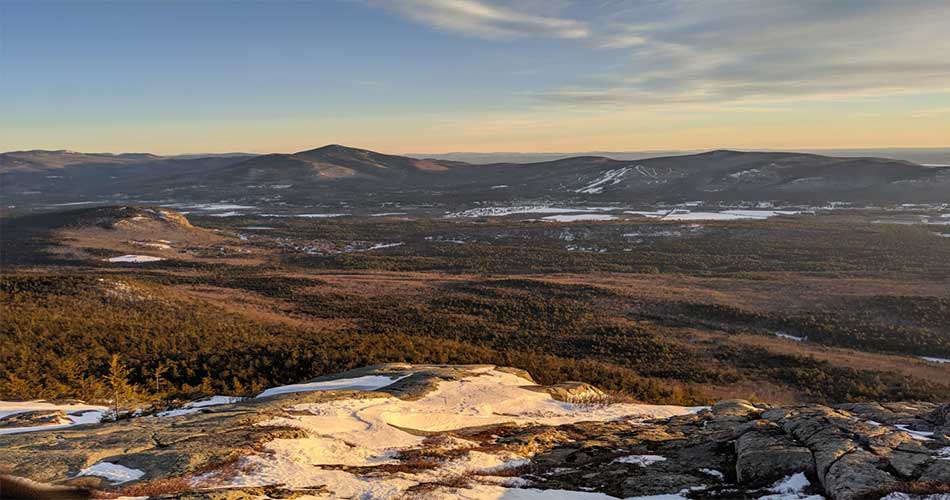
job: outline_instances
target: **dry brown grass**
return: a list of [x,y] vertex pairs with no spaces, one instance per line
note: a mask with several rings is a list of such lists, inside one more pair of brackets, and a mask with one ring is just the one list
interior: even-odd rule
[[124,496],[131,497],[141,497],[145,496],[150,497],[187,491],[196,488],[190,481],[190,480],[184,477],[173,477],[153,480],[127,486],[120,489],[114,492],[106,493],[104,491],[104,496],[99,496],[99,498],[115,498]]
[[436,480],[417,484],[409,488],[400,496],[400,500],[424,500],[431,497],[433,491],[440,489],[460,489],[470,487],[474,481],[476,474],[472,471],[468,471],[462,473],[445,476]]
[[812,357],[835,365],[864,370],[881,371],[891,371],[943,384],[950,379],[950,364],[939,364],[927,363],[911,356],[880,354],[841,348],[823,346],[804,342],[797,342],[757,335],[730,335],[728,341],[740,344],[764,348],[777,353]]
[[858,500],[876,500],[891,493],[899,492],[915,495],[928,495],[942,493],[950,493],[950,484],[933,481],[910,481],[906,482],[902,482],[870,492],[859,498]]

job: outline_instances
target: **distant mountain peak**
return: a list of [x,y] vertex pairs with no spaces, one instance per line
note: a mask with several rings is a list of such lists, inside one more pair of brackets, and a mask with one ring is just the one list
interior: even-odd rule
[[309,150],[293,153],[298,155],[303,154],[364,154],[369,153],[376,154],[380,154],[373,151],[336,144],[329,144],[324,146]]

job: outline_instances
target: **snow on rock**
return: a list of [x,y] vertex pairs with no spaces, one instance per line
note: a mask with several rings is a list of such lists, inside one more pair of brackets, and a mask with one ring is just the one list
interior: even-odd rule
[[724,480],[725,476],[722,472],[714,469],[704,468],[699,469],[699,471],[705,474],[715,477],[720,480]]
[[279,394],[299,392],[324,391],[331,390],[363,390],[367,391],[379,389],[392,384],[408,376],[393,378],[385,376],[373,375],[356,377],[306,383],[281,386],[268,389],[257,395],[258,398],[273,396]]
[[629,167],[623,167],[621,168],[608,170],[600,174],[602,175],[586,186],[574,191],[577,193],[588,194],[599,194],[603,192],[604,187],[617,184],[621,182],[626,174],[631,170]]
[[772,485],[768,490],[774,493],[798,493],[802,491],[811,484],[803,472],[800,472],[795,474],[788,476]]
[[34,401],[16,402],[0,401],[0,419],[15,414],[36,411],[62,411],[65,415],[66,421],[53,424],[34,426],[0,428],[0,434],[15,434],[20,433],[62,429],[78,425],[94,423],[98,423],[107,411],[108,407],[82,404],[55,404],[42,401]]
[[931,441],[934,433],[927,431],[918,431],[912,430],[906,425],[898,424],[894,427],[911,435],[913,439],[924,441]]
[[128,468],[121,465],[108,462],[100,462],[80,471],[76,476],[94,476],[101,477],[108,480],[114,484],[121,484],[139,479],[144,476],[144,472],[140,470]]
[[817,495],[806,495],[803,491],[811,484],[803,472],[798,472],[774,483],[768,490],[774,494],[761,497],[757,500],[824,500],[824,497]]
[[950,460],[950,447],[944,447],[939,449],[937,449],[935,454],[938,459],[943,460]]
[[950,359],[934,357],[919,356],[919,358],[925,361],[931,362],[934,363],[950,363]]
[[[416,400],[403,400],[395,397],[351,398],[293,405],[286,409],[287,413],[257,425],[297,427],[307,432],[307,438],[277,439],[264,444],[264,452],[246,457],[238,474],[219,486],[258,486],[280,484],[290,488],[329,484],[333,497],[387,499],[397,497],[416,484],[472,472],[485,472],[524,465],[526,459],[511,452],[489,453],[471,450],[432,469],[387,476],[358,476],[332,466],[369,466],[397,463],[394,458],[398,451],[423,447],[424,434],[501,423],[558,425],[582,421],[659,418],[696,412],[696,408],[636,404],[592,405],[574,404],[556,400],[546,392],[533,390],[531,381],[489,365],[471,368],[462,379],[437,381],[434,389]],[[561,492],[515,489],[517,481],[506,478],[506,485],[478,483],[469,488],[455,488],[439,497],[441,490],[434,491],[426,498],[515,499],[551,498],[608,499],[612,497],[596,493],[563,492],[564,497],[552,496]],[[355,388],[378,389],[401,379],[371,375],[361,377],[323,381],[271,389],[259,396],[306,390],[351,389]],[[460,439],[459,449],[473,448]]]
[[121,256],[104,259],[106,261],[116,263],[143,263],[166,260],[164,258],[152,256],[142,255],[124,255]]
[[613,462],[637,465],[641,467],[645,467],[658,462],[666,461],[666,458],[658,455],[630,455],[615,459]]
[[171,417],[184,415],[201,411],[202,408],[236,403],[244,399],[240,397],[222,396],[217,395],[203,400],[190,402],[177,409],[160,412],[155,416],[164,417]]

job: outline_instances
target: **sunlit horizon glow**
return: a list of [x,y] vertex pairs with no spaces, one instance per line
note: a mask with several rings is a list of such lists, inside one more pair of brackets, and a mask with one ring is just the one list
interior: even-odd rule
[[0,6],[0,150],[63,149],[91,152],[149,152],[159,154],[242,152],[295,152],[334,143],[391,153],[636,151],[732,149],[824,149],[950,146],[950,11],[943,0],[804,2],[733,0],[688,1],[454,0],[330,0],[323,2],[191,2],[11,1]]

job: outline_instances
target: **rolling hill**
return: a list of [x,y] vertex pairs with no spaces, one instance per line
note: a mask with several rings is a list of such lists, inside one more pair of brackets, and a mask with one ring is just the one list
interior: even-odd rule
[[802,153],[718,151],[626,161],[596,156],[583,156],[528,164],[502,163],[479,165],[447,160],[422,159],[385,154],[337,145],[331,145],[295,153],[254,156],[217,156],[185,159],[157,157],[150,155],[87,155],[69,152],[4,153],[2,157],[3,193],[8,205],[29,206],[83,202],[157,200],[194,203],[226,200],[252,202],[258,206],[276,203],[301,204],[327,203],[372,204],[382,202],[458,204],[523,200],[642,203],[701,201],[710,203],[767,200],[796,203],[822,203],[837,201],[871,204],[938,203],[950,201],[950,167],[928,167],[905,161],[880,158],[841,158]]

